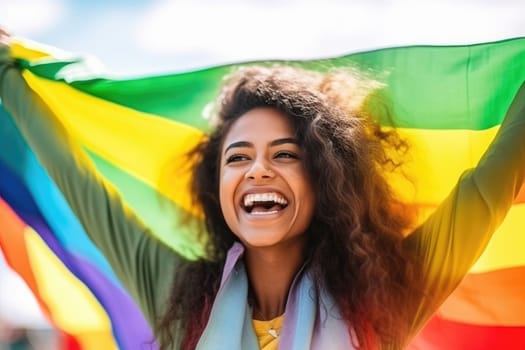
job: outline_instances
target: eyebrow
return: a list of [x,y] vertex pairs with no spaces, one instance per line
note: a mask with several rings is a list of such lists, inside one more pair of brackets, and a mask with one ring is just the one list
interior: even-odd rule
[[[298,142],[295,138],[289,137],[287,138],[282,138],[271,141],[269,144],[270,147],[276,146],[288,143],[297,144],[298,144]],[[249,147],[254,147],[253,143],[245,141],[238,141],[232,143],[225,148],[224,154],[226,154],[226,152],[232,148]]]

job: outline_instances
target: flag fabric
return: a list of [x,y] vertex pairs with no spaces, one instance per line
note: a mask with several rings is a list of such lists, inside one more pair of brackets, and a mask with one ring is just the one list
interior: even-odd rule
[[[188,72],[127,79],[114,79],[91,74],[82,59],[60,59],[22,42],[13,44],[12,51],[30,88],[42,98],[79,142],[104,177],[113,183],[128,204],[161,240],[191,259],[202,254],[201,246],[188,227],[177,225],[177,219],[191,208],[187,186],[190,176],[185,155],[209,129],[208,120],[212,103],[217,96],[223,77],[241,64],[225,65]],[[322,70],[338,67],[355,67],[385,84],[377,96],[389,108],[372,110],[384,127],[395,127],[410,144],[410,152],[404,166],[405,176],[388,178],[397,194],[418,209],[420,223],[444,199],[464,170],[475,165],[495,134],[515,94],[525,78],[525,37],[465,46],[415,46],[384,49],[319,60],[278,62],[284,64]],[[153,333],[136,304],[117,279],[108,263],[89,239],[57,187],[46,173],[4,109],[0,107],[0,246],[8,264],[23,278],[36,297],[43,312],[63,336],[64,347],[78,349],[122,349],[155,348]],[[525,349],[525,218],[525,189],[524,185],[507,216],[483,254],[460,285],[411,345],[411,350],[456,349]],[[179,169],[177,179],[165,180],[169,169]]]

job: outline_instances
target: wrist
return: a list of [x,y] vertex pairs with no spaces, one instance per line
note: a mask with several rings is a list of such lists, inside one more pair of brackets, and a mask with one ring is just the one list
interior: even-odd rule
[[0,44],[0,64],[7,63],[11,61],[12,61],[11,52],[10,47],[7,45]]

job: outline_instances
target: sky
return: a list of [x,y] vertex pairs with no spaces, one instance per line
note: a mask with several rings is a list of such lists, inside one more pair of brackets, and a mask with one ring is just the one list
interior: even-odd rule
[[111,74],[133,76],[148,74],[158,74],[196,69],[218,64],[261,59],[285,59],[330,57],[347,53],[384,47],[414,44],[461,44],[499,40],[506,38],[525,35],[525,1],[521,0],[277,0],[170,0],[0,0],[0,23],[16,35],[76,53],[96,57]]
[[[213,65],[260,59],[294,59],[332,57],[349,53],[385,47],[419,44],[450,45],[493,41],[525,35],[525,0],[278,0],[150,0],[0,0],[0,24],[17,36],[91,58],[99,62],[108,74],[125,77],[169,73],[207,67]],[[0,283],[4,286],[4,294],[0,289],[0,315],[9,305],[14,307],[21,300],[29,300],[21,282],[11,275],[5,267],[0,266]],[[37,309],[33,301],[23,301],[22,305],[29,309]],[[2,300],[2,295],[17,295],[16,302]],[[16,293],[5,293],[9,282],[9,291],[22,290]],[[35,323],[41,322],[37,314]]]

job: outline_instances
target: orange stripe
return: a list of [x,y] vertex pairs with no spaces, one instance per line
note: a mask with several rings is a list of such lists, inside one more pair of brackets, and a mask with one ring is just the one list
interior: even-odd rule
[[451,296],[447,299],[438,312],[441,317],[449,320],[480,325],[509,326],[525,326],[525,266],[511,268],[476,274],[468,274]]
[[521,187],[519,192],[514,202],[515,204],[518,203],[525,203],[525,180]]
[[24,236],[24,232],[27,226],[16,214],[4,200],[0,196],[0,244],[8,265],[12,268],[21,276],[32,291],[44,313],[49,317],[50,312],[46,304],[42,299],[39,290],[30,262],[27,250]]

